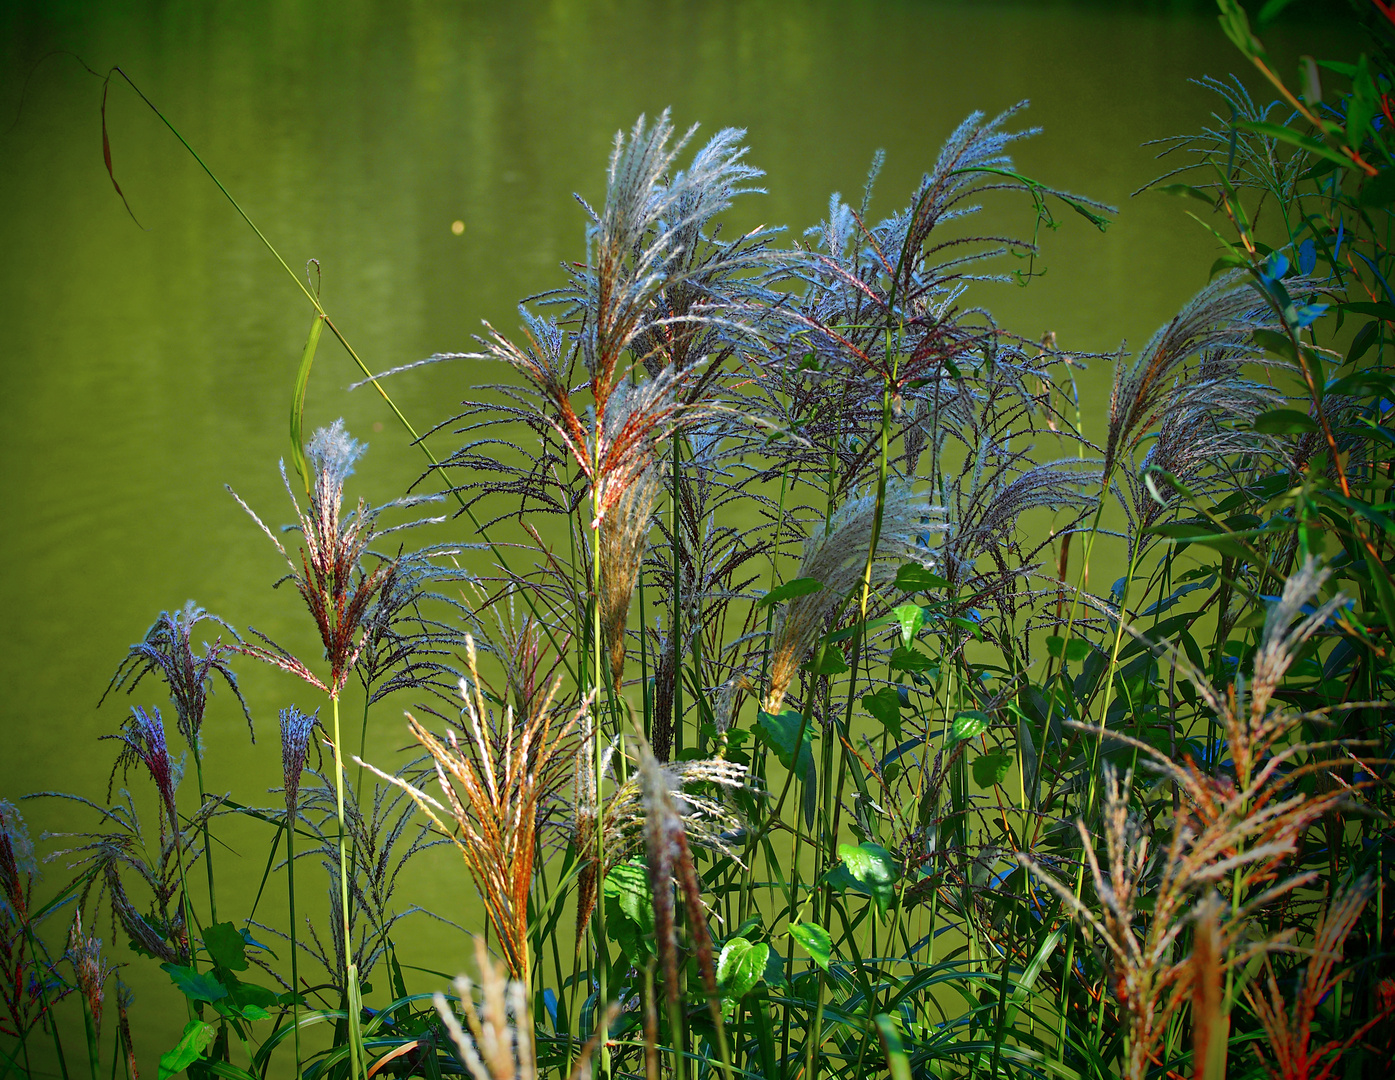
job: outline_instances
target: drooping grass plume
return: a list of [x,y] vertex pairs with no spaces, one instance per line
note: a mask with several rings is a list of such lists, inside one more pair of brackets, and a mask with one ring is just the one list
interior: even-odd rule
[[623,680],[626,649],[626,626],[635,585],[638,579],[655,506],[663,489],[664,473],[657,463],[636,477],[602,521],[599,532],[600,592],[601,622],[610,664],[612,683],[618,688]]
[[[839,607],[860,581],[867,560],[877,509],[877,499],[870,494],[847,503],[807,541],[797,577],[819,581],[821,590],[793,598],[782,606],[770,651],[769,682],[763,706],[766,713],[779,713],[790,685],[829,615]],[[916,544],[921,535],[938,529],[920,520],[934,511],[929,507],[914,503],[909,487],[899,486],[887,491],[874,558],[881,569],[890,561],[933,563],[933,552]]]
[[1166,325],[1159,329],[1130,366],[1121,355],[1116,361],[1110,401],[1103,471],[1107,477],[1154,422],[1178,405],[1209,410],[1223,408],[1231,393],[1230,379],[1222,378],[1200,382],[1173,379],[1187,364],[1217,351],[1258,360],[1263,355],[1248,342],[1253,331],[1269,324],[1263,304],[1247,283],[1246,272],[1237,270],[1222,274],[1197,293]]
[[[228,658],[241,652],[242,640],[228,623],[198,606],[190,599],[181,610],[161,611],[140,642],[134,643],[114,674],[102,700],[114,690],[132,693],[146,675],[157,672],[167,685],[176,713],[178,729],[192,748],[198,744],[209,695],[213,691],[214,675],[220,677],[238,700],[255,741],[252,718]],[[204,642],[202,656],[197,653],[192,642],[195,627],[204,622],[212,623],[231,637],[231,643],[224,643],[221,635],[211,644]]]

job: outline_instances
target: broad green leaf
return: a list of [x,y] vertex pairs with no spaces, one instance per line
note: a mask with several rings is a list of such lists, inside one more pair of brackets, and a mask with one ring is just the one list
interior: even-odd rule
[[1046,640],[1049,656],[1060,658],[1064,654],[1067,661],[1078,662],[1084,660],[1091,654],[1093,648],[1089,642],[1081,638],[1073,637],[1068,640],[1059,635],[1050,635]]
[[1275,331],[1264,329],[1253,331],[1251,337],[1255,344],[1288,360],[1293,363],[1297,363],[1297,357],[1292,340],[1285,334]]
[[216,1025],[195,1019],[186,1024],[181,1038],[175,1047],[161,1055],[159,1062],[159,1080],[167,1080],[183,1071],[201,1057],[216,1035]]
[[1013,762],[1012,755],[1000,751],[981,755],[972,762],[972,773],[975,783],[982,789],[987,789],[1002,782],[1008,773]]
[[829,676],[843,673],[849,670],[849,666],[840,647],[826,642],[821,656],[816,652],[815,656],[803,665],[804,669],[817,676]]
[[894,886],[897,876],[896,864],[890,853],[878,844],[868,842],[855,846],[840,843],[838,850],[843,866],[852,879],[860,886],[859,890],[872,897],[880,913],[884,914],[894,898]]
[[965,710],[957,713],[952,723],[950,733],[950,743],[971,739],[980,735],[987,730],[991,723],[991,719],[984,712],[976,710]]
[[751,991],[760,980],[765,968],[769,952],[768,943],[753,944],[744,938],[737,937],[730,940],[722,947],[717,966],[717,978],[719,991],[723,997],[738,1000]]
[[161,964],[161,969],[167,972],[178,989],[191,1000],[197,1001],[216,1002],[228,996],[228,988],[210,972],[197,972],[193,968],[172,963]]
[[776,587],[768,592],[756,602],[756,608],[761,608],[801,596],[807,595],[821,591],[824,587],[822,582],[812,578],[795,578]]
[[652,951],[649,942],[654,933],[654,902],[645,868],[633,863],[623,863],[610,870],[606,875],[603,888],[605,899],[608,930],[634,965],[642,967]]
[[1395,321],[1395,304],[1388,302],[1354,301],[1346,301],[1335,306],[1338,310],[1362,314],[1386,321]]
[[216,966],[232,971],[248,970],[249,964],[245,956],[247,943],[241,932],[230,922],[209,925],[203,935],[204,944],[210,957]]
[[1265,434],[1287,434],[1308,433],[1320,430],[1317,422],[1304,412],[1292,409],[1274,409],[1261,414],[1253,423],[1254,431]]
[[924,623],[924,611],[918,604],[905,604],[894,608],[893,612],[900,627],[903,645],[909,646]]
[[900,716],[900,695],[894,686],[884,686],[872,694],[864,695],[860,701],[869,714],[879,721],[899,740],[901,735]]
[[1358,371],[1346,376],[1330,381],[1324,389],[1324,394],[1358,395],[1363,394],[1381,394],[1390,395],[1395,394],[1395,377],[1385,373],[1372,371]]
[[758,713],[756,733],[758,738],[773,750],[784,767],[794,771],[797,751],[799,765],[798,772],[807,779],[812,770],[813,762],[811,744],[816,736],[815,726],[807,722],[798,711],[787,710],[776,716],[762,711]]
[[917,649],[898,647],[893,653],[889,664],[893,670],[899,670],[916,672],[929,670],[936,667],[935,661],[930,657]]
[[1354,336],[1345,360],[1345,365],[1352,365],[1359,361],[1379,339],[1382,327],[1380,321],[1372,320],[1364,325]]
[[898,590],[909,593],[924,592],[948,587],[949,582],[920,564],[907,562],[898,569],[894,584]]
[[791,923],[787,932],[804,950],[817,965],[824,970],[828,970],[833,948],[830,934],[822,926],[812,922]]
[[280,1004],[280,995],[271,989],[255,984],[242,982],[234,976],[229,975],[227,988],[229,999],[239,1007],[259,1007],[266,1008]]

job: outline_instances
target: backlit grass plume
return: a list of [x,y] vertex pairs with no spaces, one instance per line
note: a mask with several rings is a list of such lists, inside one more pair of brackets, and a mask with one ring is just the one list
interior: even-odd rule
[[[647,824],[644,772],[633,768],[605,799],[603,811],[598,808],[595,774],[589,763],[595,759],[593,734],[588,730],[585,751],[577,757],[571,838],[582,864],[577,883],[577,949],[596,903],[598,880],[596,831],[598,819],[602,820],[605,873],[634,855],[643,846]],[[687,841],[740,862],[724,836],[739,827],[740,820],[723,798],[703,793],[701,785],[712,784],[719,790],[746,787],[751,781],[747,766],[719,757],[657,764],[674,806],[679,808]],[[612,774],[616,748],[613,744],[601,750],[602,774]],[[641,761],[648,750],[647,745],[640,753]]]
[[533,1024],[525,984],[509,978],[509,965],[493,961],[483,940],[475,936],[474,949],[480,973],[481,1003],[477,1012],[474,1000],[474,982],[466,975],[455,979],[455,989],[465,1026],[442,992],[435,993],[433,1002],[460,1059],[474,1080],[535,1080],[538,1070],[532,1031]]
[[281,463],[281,474],[299,521],[290,528],[301,533],[303,543],[296,559],[291,558],[283,544],[234,491],[233,496],[269,537],[288,564],[289,572],[283,580],[291,581],[309,609],[321,637],[329,667],[328,678],[322,679],[305,663],[267,640],[265,646],[244,646],[244,652],[303,679],[337,701],[365,642],[368,628],[365,621],[390,575],[390,560],[379,557],[369,566],[370,545],[383,535],[417,523],[379,530],[376,520],[385,509],[438,501],[438,497],[411,497],[372,507],[361,499],[355,510],[344,512],[344,484],[367,447],[352,438],[338,419],[328,428],[318,429],[305,451],[314,476],[308,507],[302,510]]
[[541,811],[566,776],[576,750],[575,732],[587,705],[567,719],[559,719],[549,704],[561,681],[555,681],[544,704],[531,716],[516,723],[511,706],[497,723],[487,708],[479,686],[474,645],[471,639],[466,648],[471,681],[462,680],[461,691],[464,706],[463,739],[450,730],[441,738],[409,715],[409,729],[433,760],[444,804],[406,781],[374,769],[378,775],[404,789],[443,834],[448,835],[461,854],[476,885],[514,978],[529,979],[528,905]]
[[1316,926],[1308,960],[1294,986],[1291,1005],[1286,1001],[1270,961],[1266,960],[1262,987],[1250,982],[1244,986],[1244,996],[1263,1027],[1268,1040],[1252,1044],[1268,1075],[1275,1080],[1326,1080],[1341,1064],[1341,1054],[1364,1038],[1369,1031],[1389,1015],[1395,1003],[1385,999],[1370,1020],[1342,1039],[1333,1039],[1313,1045],[1319,1027],[1318,1011],[1348,974],[1348,970],[1335,970],[1344,956],[1346,941],[1376,890],[1376,882],[1366,874],[1346,887],[1323,909]]
[[[1131,365],[1117,359],[1109,407],[1104,472],[1108,477],[1137,440],[1175,404],[1184,402],[1193,409],[1205,405],[1198,391],[1204,386],[1191,379],[1176,383],[1173,378],[1190,362],[1198,362],[1205,353],[1221,350],[1258,359],[1260,354],[1248,343],[1251,332],[1267,324],[1260,299],[1246,283],[1246,272],[1237,270],[1221,275],[1198,292],[1173,319],[1157,331]],[[1219,379],[1204,385],[1212,398],[1227,394],[1229,380]]]

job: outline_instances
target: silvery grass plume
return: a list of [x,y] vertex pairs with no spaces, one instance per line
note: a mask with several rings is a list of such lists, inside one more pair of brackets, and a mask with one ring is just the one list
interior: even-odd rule
[[[354,964],[358,980],[364,980],[389,949],[395,925],[412,914],[425,914],[453,926],[448,920],[417,905],[397,906],[396,888],[408,863],[420,853],[445,841],[423,828],[415,828],[415,810],[407,795],[390,785],[377,784],[361,809],[357,798],[345,799],[344,829],[355,858],[348,861],[349,912],[346,920],[342,904],[336,795],[333,779],[311,770],[318,783],[301,785],[300,802],[302,818],[308,822],[320,842],[305,855],[318,855],[326,873],[328,890],[329,941],[321,940],[313,922],[306,920],[311,941],[301,945],[324,968],[341,994],[347,991],[346,962]],[[350,938],[346,959],[345,926]],[[272,933],[282,935],[271,927],[262,927]]]
[[1267,1034],[1267,1048],[1261,1041],[1252,1044],[1267,1074],[1274,1080],[1326,1080],[1340,1063],[1342,1054],[1353,1046],[1395,1009],[1395,1003],[1386,994],[1372,1018],[1342,1039],[1331,1039],[1315,1047],[1314,1038],[1319,1008],[1350,971],[1334,971],[1336,964],[1344,958],[1344,944],[1376,890],[1375,880],[1368,873],[1351,883],[1324,908],[1315,927],[1313,945],[1299,952],[1308,956],[1308,962],[1297,979],[1291,1007],[1285,999],[1268,957],[1265,963],[1263,988],[1250,981],[1242,988],[1245,998]]
[[1104,459],[1104,474],[1109,477],[1158,418],[1179,406],[1215,410],[1224,408],[1235,380],[1221,376],[1198,383],[1195,370],[1183,369],[1220,350],[1234,357],[1262,361],[1263,353],[1248,342],[1253,331],[1271,324],[1263,302],[1247,282],[1247,271],[1237,270],[1219,276],[1196,294],[1170,322],[1156,332],[1131,366],[1125,363],[1122,353],[1116,358]]
[[[945,142],[934,166],[925,174],[906,208],[874,225],[866,225],[872,188],[884,159],[880,153],[874,158],[859,209],[846,205],[836,193],[830,199],[828,219],[808,232],[817,244],[801,272],[807,286],[790,324],[802,346],[790,355],[803,356],[811,351],[827,365],[847,365],[875,377],[876,389],[890,383],[895,389],[944,374],[946,362],[984,344],[985,328],[970,328],[953,306],[967,282],[985,277],[971,272],[975,263],[1007,253],[1035,255],[1031,242],[997,236],[965,235],[931,241],[937,228],[977,212],[976,198],[991,190],[1031,191],[1040,212],[1047,214],[1045,196],[1058,198],[1102,227],[1112,209],[1094,201],[1035,185],[1016,174],[1008,149],[1013,142],[1036,133],[1036,129],[1012,132],[1003,126],[1027,105],[1025,101],[990,120],[977,111],[966,118]],[[899,339],[895,351],[887,349],[883,340],[889,327]]]
[[[664,977],[665,991],[670,1007],[676,1006],[679,999],[679,956],[674,903],[674,884],[681,889],[688,916],[688,923],[700,973],[709,997],[714,999],[717,992],[711,942],[707,927],[706,910],[701,899],[701,883],[688,841],[684,818],[675,805],[675,792],[672,773],[658,762],[647,746],[642,744],[639,750],[639,785],[643,811],[646,862],[655,911],[656,947]],[[720,1015],[713,1019],[720,1024]]]
[[[1005,446],[996,449],[991,439],[983,441],[979,454],[965,462],[965,485],[944,485],[950,492],[945,505],[950,508],[945,540],[936,553],[941,562],[941,573],[951,584],[951,594],[966,586],[977,595],[988,594],[1003,599],[1016,578],[1031,572],[1030,560],[1045,544],[1039,544],[1024,554],[1021,549],[1021,515],[1036,509],[1066,510],[1072,516],[1054,528],[1055,535],[1074,528],[1098,502],[1097,490],[1102,473],[1098,462],[1073,457],[1035,464]],[[990,555],[998,573],[979,571],[978,559]],[[1017,556],[1010,567],[1004,556],[1010,552]]]
[[[826,619],[837,610],[861,580],[871,544],[877,499],[872,494],[848,502],[807,541],[797,577],[819,581],[821,590],[790,599],[781,609],[771,645],[769,685],[762,708],[769,713],[779,713],[786,694],[800,665],[818,636]],[[941,529],[922,520],[936,509],[913,501],[909,486],[897,484],[887,488],[875,558],[874,575],[884,577],[888,560],[930,562],[933,557],[929,550],[917,544],[920,535]]]
[[1146,454],[1128,474],[1133,515],[1138,533],[1135,544],[1145,543],[1146,531],[1178,503],[1178,484],[1195,495],[1221,490],[1236,483],[1236,469],[1243,459],[1276,454],[1280,448],[1277,439],[1253,431],[1253,422],[1260,414],[1281,404],[1282,396],[1269,387],[1238,378],[1238,363],[1219,349],[1202,356],[1195,378],[1180,386],[1175,400],[1167,411]]
[[439,564],[436,560],[458,556],[464,548],[460,545],[435,545],[413,552],[401,552],[382,563],[386,568],[378,591],[363,617],[363,640],[354,667],[371,705],[399,690],[424,690],[443,700],[453,700],[459,676],[451,661],[464,646],[464,632],[431,612],[432,608],[462,615],[467,611],[459,600],[439,590],[442,583],[466,579],[467,575],[456,567]]
[[496,725],[481,694],[473,638],[466,644],[470,681],[461,680],[466,739],[460,740],[452,730],[440,738],[409,715],[409,730],[431,757],[445,805],[405,780],[367,766],[379,776],[404,790],[428,818],[458,848],[476,885],[514,977],[529,979],[527,907],[541,815],[547,802],[563,781],[578,747],[574,734],[589,706],[589,699],[568,719],[559,719],[550,705],[562,681],[557,678],[536,713],[516,724],[511,706]]
[[280,465],[282,479],[297,514],[298,524],[287,527],[303,534],[298,563],[290,557],[281,542],[236,493],[228,490],[278,548],[291,571],[281,581],[290,580],[303,598],[319,630],[330,667],[328,682],[322,680],[303,662],[259,634],[266,646],[243,646],[243,652],[295,675],[337,700],[367,640],[366,620],[388,577],[392,560],[380,556],[371,569],[363,564],[373,541],[402,528],[445,519],[429,519],[378,530],[377,518],[386,508],[414,506],[427,501],[439,501],[440,496],[414,496],[373,507],[360,500],[355,510],[343,513],[343,485],[367,447],[351,438],[339,419],[330,426],[316,431],[305,451],[314,476],[308,509],[302,510],[287,477],[284,461]]
[[[570,285],[540,298],[563,309],[562,320],[578,326],[571,340],[555,319],[543,319],[522,308],[524,344],[520,348],[489,327],[479,358],[502,359],[524,376],[529,389],[493,387],[507,399],[504,410],[471,410],[457,420],[482,412],[483,420],[464,429],[470,431],[519,421],[543,438],[542,453],[525,452],[528,464],[521,470],[484,451],[490,438],[460,448],[446,464],[476,462],[504,476],[506,489],[553,512],[569,512],[573,501],[555,470],[565,463],[554,456],[549,445],[554,435],[586,476],[601,506],[597,518],[629,488],[629,475],[648,470],[648,449],[681,427],[702,421],[690,412],[712,398],[724,359],[753,332],[749,324],[778,299],[763,286],[759,267],[781,263],[767,248],[774,230],[759,229],[727,245],[706,229],[737,195],[758,190],[744,185],[761,174],[742,162],[741,131],[720,131],[683,171],[673,171],[687,137],[672,145],[673,129],[666,112],[652,128],[641,118],[628,140],[618,137],[609,170],[606,200],[599,214],[589,208],[588,261],[572,270]],[[573,407],[570,371],[578,356],[588,373],[591,404],[599,420],[588,422]],[[620,361],[627,352],[649,373],[651,385],[638,391]],[[613,405],[628,386],[627,424],[615,424]]]
[[716,407],[706,400],[689,400],[686,392],[697,377],[696,370],[667,367],[638,383],[622,382],[608,388],[604,404],[584,417],[573,406],[560,352],[565,336],[554,324],[529,316],[529,345],[522,349],[493,331],[478,359],[494,359],[507,363],[524,376],[537,393],[535,429],[544,426],[555,436],[592,489],[601,519],[637,479],[654,467],[658,446],[678,432],[703,424],[711,418]]
[[[175,707],[178,730],[192,748],[197,746],[215,675],[221,678],[239,702],[255,742],[251,715],[228,659],[241,651],[242,641],[234,629],[220,618],[207,612],[190,599],[182,609],[161,612],[140,641],[132,645],[114,674],[102,700],[114,690],[132,693],[144,677],[153,672],[159,674],[166,684]],[[225,644],[220,636],[211,644],[203,643],[203,655],[198,655],[193,646],[193,632],[203,622],[213,623],[231,636],[233,642]]]
[[703,301],[720,303],[724,292],[735,285],[731,274],[759,260],[759,241],[750,247],[714,247],[705,263],[699,255],[705,225],[728,206],[735,195],[755,190],[741,186],[762,173],[742,163],[741,131],[721,130],[684,170],[675,172],[676,161],[697,127],[676,141],[667,109],[651,127],[641,115],[627,140],[618,132],[610,163],[605,202],[599,214],[583,204],[592,221],[587,234],[589,255],[586,266],[573,275],[572,287],[554,297],[582,318],[580,337],[582,359],[591,377],[592,398],[603,413],[617,384],[621,358],[627,350],[659,367],[687,370],[692,330],[708,318],[700,311]]
[[[639,770],[632,770],[607,798],[602,811],[598,806],[596,771],[589,763],[595,761],[595,730],[588,725],[584,734],[583,751],[576,756],[575,778],[570,839],[581,860],[577,886],[576,948],[579,953],[586,928],[597,902],[597,883],[604,875],[598,872],[596,833],[598,817],[604,830],[605,875],[637,852],[645,839],[645,782]],[[740,865],[739,856],[725,838],[741,826],[740,820],[724,799],[703,793],[697,786],[712,783],[719,791],[748,787],[752,782],[746,766],[718,757],[661,764],[659,768],[671,802],[681,815],[687,842],[722,854]],[[614,743],[603,749],[601,774],[613,774]]]
[[[482,939],[473,938],[480,975],[481,1002],[477,1009],[474,1000],[474,982],[464,974],[455,980],[456,1001],[465,1024],[444,993],[433,994],[433,1004],[460,1059],[473,1080],[536,1080],[538,1068],[526,987],[522,982],[510,979],[507,963],[494,964]],[[607,1009],[606,1022],[583,1047],[570,1075],[570,1080],[589,1080],[591,1059],[606,1031],[618,1016],[618,1006],[613,1003]]]

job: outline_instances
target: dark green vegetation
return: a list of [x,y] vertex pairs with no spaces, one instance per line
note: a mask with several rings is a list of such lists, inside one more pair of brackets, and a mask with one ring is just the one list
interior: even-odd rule
[[[133,1070],[127,996],[92,934],[111,924],[183,994],[188,1023],[160,1070],[202,1076],[535,1075],[849,1076],[1382,1075],[1395,1031],[1387,906],[1393,619],[1391,376],[1382,363],[1395,313],[1389,233],[1395,191],[1390,20],[1375,11],[1371,45],[1358,63],[1304,63],[1290,90],[1231,3],[1221,25],[1283,98],[1268,109],[1221,82],[1216,127],[1174,143],[1161,187],[1186,204],[1220,244],[1210,284],[1134,356],[1117,356],[1108,415],[1081,415],[1071,353],[1010,334],[961,290],[978,275],[1034,273],[1034,238],[981,237],[967,213],[982,199],[1022,199],[1037,224],[1105,225],[1108,209],[1031,181],[1011,165],[1016,117],[966,120],[902,210],[878,221],[869,190],[793,244],[775,232],[719,233],[718,220],[757,179],[733,130],[691,146],[661,117],[619,139],[582,264],[525,310],[523,330],[481,343],[501,378],[435,433],[458,448],[429,465],[422,495],[379,506],[344,501],[362,447],[338,423],[302,439],[302,411],[322,331],[341,336],[317,299],[290,414],[292,530],[266,530],[286,561],[285,602],[309,612],[324,655],[300,655],[193,607],[162,613],[117,671],[110,691],[144,698],[112,738],[119,772],[145,795],[89,800],[91,832],[59,841],[77,877],[34,894],[32,853],[17,809],[2,804],[7,1069],[105,1078]],[[234,667],[260,661],[302,680],[323,707],[280,712],[284,786],[271,806],[206,791],[200,735],[210,691],[239,692]],[[448,960],[398,952],[393,887],[434,844],[456,846],[487,918],[477,988],[433,972]],[[352,758],[388,693],[411,693],[419,760],[389,774]],[[265,867],[252,913],[228,912],[219,832],[237,818],[262,830]],[[452,518],[462,544],[410,546],[422,507]],[[286,892],[289,922],[258,918],[262,893]],[[47,1022],[62,996],[80,1006],[81,1030]],[[1090,583],[1091,562],[1127,568],[1113,584]],[[365,710],[340,716],[345,687],[358,683]],[[297,890],[330,898],[297,920]],[[514,526],[531,544],[490,539]]]

